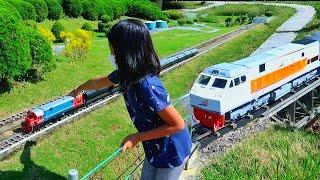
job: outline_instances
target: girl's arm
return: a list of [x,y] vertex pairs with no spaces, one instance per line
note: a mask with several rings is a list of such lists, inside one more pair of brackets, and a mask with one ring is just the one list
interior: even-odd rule
[[105,77],[100,77],[91,79],[86,82],[83,84],[77,87],[69,93],[69,95],[74,97],[79,94],[84,90],[94,90],[103,88],[107,88],[114,85],[114,84],[108,77],[104,76]]
[[175,108],[171,105],[166,108],[158,113],[161,118],[165,121],[165,124],[156,128],[155,129],[143,132],[139,132],[135,134],[130,135],[125,138],[122,144],[123,144],[123,151],[124,151],[133,147],[138,143],[141,141],[145,141],[153,139],[155,139],[174,134],[184,129],[185,125],[184,119],[182,118]]

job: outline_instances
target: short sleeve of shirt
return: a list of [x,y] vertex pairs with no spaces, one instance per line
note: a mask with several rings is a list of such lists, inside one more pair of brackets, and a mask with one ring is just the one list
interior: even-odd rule
[[111,82],[113,82],[115,84],[119,84],[120,83],[120,79],[118,74],[118,70],[116,70],[114,71],[107,76]]
[[161,111],[170,105],[170,99],[169,95],[165,89],[164,88],[159,78],[154,76],[155,77],[145,79],[141,84],[141,92],[143,97],[144,97],[147,104],[151,110],[155,112],[159,112]]

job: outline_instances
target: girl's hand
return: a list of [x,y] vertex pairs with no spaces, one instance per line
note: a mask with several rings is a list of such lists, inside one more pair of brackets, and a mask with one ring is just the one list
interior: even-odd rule
[[136,134],[132,134],[130,135],[129,135],[125,138],[124,139],[122,143],[122,148],[123,146],[122,152],[125,152],[126,150],[131,148],[137,145],[140,141],[139,136]]

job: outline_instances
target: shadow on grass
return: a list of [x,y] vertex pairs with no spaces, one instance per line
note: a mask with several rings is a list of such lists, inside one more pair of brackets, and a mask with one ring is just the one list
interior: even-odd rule
[[320,25],[320,24],[319,20],[318,22],[314,23],[307,27],[303,28],[300,32],[300,33],[303,32],[311,32],[317,29],[319,29]]
[[40,166],[34,163],[31,158],[30,153],[32,146],[36,144],[35,142],[27,142],[20,157],[20,161],[24,166],[22,171],[4,171],[0,170],[0,179],[8,179],[12,180],[19,179],[44,179],[48,180],[50,179],[54,180],[65,179],[67,178],[48,170],[43,166]]

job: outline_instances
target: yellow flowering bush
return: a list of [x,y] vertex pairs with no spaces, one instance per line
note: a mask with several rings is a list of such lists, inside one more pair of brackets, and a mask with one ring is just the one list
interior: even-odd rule
[[91,45],[92,33],[88,31],[80,29],[77,29],[74,33],[62,31],[60,34],[60,37],[64,42],[66,46],[65,53],[66,55],[76,59],[82,59],[86,56],[90,49]]
[[51,44],[55,39],[56,41],[55,37],[51,31],[45,28],[41,27],[39,27],[38,30]]

